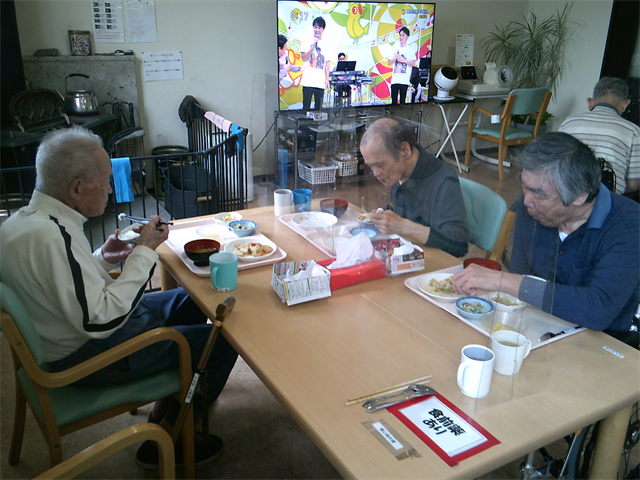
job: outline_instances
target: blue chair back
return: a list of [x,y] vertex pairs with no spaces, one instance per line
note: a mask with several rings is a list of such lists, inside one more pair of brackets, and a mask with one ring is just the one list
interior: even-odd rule
[[465,223],[470,233],[470,242],[482,249],[491,252],[498,238],[507,209],[506,201],[502,197],[485,186],[464,178],[459,178],[459,180],[466,211]]
[[550,89],[542,87],[544,88],[518,89],[514,89],[509,93],[515,95],[515,99],[511,109],[511,115],[526,115],[540,111],[545,95]]
[[40,336],[35,328],[31,319],[18,297],[9,287],[0,282],[0,307],[10,314],[13,320],[20,332],[38,366],[44,370],[48,371],[43,344]]

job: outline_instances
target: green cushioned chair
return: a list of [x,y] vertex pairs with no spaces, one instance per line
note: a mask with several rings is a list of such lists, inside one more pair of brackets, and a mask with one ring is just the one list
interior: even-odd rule
[[[191,381],[191,361],[189,344],[181,333],[171,328],[159,328],[144,333],[128,341],[74,367],[61,372],[50,373],[45,357],[42,341],[22,303],[14,292],[4,284],[0,283],[1,326],[12,348],[16,387],[15,414],[12,441],[9,458],[9,464],[16,464],[19,460],[25,425],[26,403],[28,403],[49,447],[51,467],[61,463],[62,455],[60,437],[173,394],[177,394],[180,401],[185,398]],[[160,341],[176,341],[180,352],[180,369],[154,374],[139,380],[106,387],[85,387],[74,385],[75,382],[126,356],[147,346]],[[193,478],[194,471],[193,434],[193,414],[191,408],[182,429],[186,478]]]
[[465,178],[459,178],[459,180],[466,211],[465,223],[470,233],[470,242],[487,252],[486,258],[496,261],[500,260],[505,249],[515,218],[515,213],[508,210],[506,202],[502,197],[485,186]]
[[[551,92],[546,88],[532,88],[530,89],[516,89],[511,91],[508,96],[503,110],[500,116],[500,123],[474,127],[476,113],[481,113],[491,117],[492,113],[481,107],[474,107],[470,113],[465,160],[465,166],[469,167],[471,143],[473,138],[478,138],[498,144],[499,148],[498,156],[499,174],[499,179],[503,181],[503,163],[506,159],[507,151],[509,146],[527,144],[538,136],[542,117],[546,110],[551,97]],[[536,122],[532,133],[511,126],[511,115],[522,115],[536,118]]]

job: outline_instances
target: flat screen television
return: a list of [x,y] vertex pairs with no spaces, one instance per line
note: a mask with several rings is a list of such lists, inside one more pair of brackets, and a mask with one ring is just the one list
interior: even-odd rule
[[[279,110],[303,110],[316,108],[315,100],[320,99],[323,108],[333,107],[337,97],[348,98],[348,104],[357,108],[398,103],[420,103],[428,101],[435,12],[435,3],[359,2],[325,2],[277,0],[277,16],[278,34],[287,38],[285,49],[278,48],[279,85]],[[345,75],[334,73],[339,59],[355,63],[355,70]]]

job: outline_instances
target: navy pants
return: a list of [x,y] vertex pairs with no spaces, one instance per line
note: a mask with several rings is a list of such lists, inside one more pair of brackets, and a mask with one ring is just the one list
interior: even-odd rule
[[320,88],[309,87],[303,86],[303,111],[309,111],[312,99],[314,100],[314,110],[319,110],[321,109],[324,97],[324,89]]
[[[196,369],[213,325],[206,323],[207,319],[205,315],[182,288],[144,295],[124,326],[105,339],[91,339],[73,353],[62,359],[49,363],[53,371],[62,371],[81,363],[144,332],[161,327],[171,327],[181,332],[190,344],[192,369]],[[178,348],[175,342],[164,341],[156,343],[130,355],[77,382],[77,384],[85,386],[101,386],[127,382],[159,372],[179,367]],[[222,335],[218,335],[205,369],[207,377],[207,405],[211,404],[220,394],[237,359],[237,353]],[[173,425],[179,411],[179,403],[172,402],[165,418]],[[194,402],[196,418],[201,415],[199,402]]]

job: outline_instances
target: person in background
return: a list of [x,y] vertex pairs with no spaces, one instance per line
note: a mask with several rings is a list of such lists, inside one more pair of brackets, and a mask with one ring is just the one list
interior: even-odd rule
[[329,64],[324,61],[325,57],[320,52],[321,50],[320,45],[324,31],[326,27],[326,21],[321,17],[315,17],[312,23],[313,31],[313,38],[305,45],[309,45],[308,50],[301,52],[301,59],[305,63],[301,82],[303,94],[303,111],[310,111],[311,100],[314,99],[314,110],[320,110],[322,106],[324,95],[324,90],[329,88]]
[[542,135],[527,145],[521,156],[523,168],[521,179],[524,196],[518,211],[509,273],[497,272],[473,264],[453,276],[454,289],[461,294],[472,294],[476,289],[505,292],[564,320],[595,330],[607,333],[624,341],[628,337],[634,312],[640,300],[640,204],[610,191],[601,182],[601,168],[591,148],[566,133],[554,132]]
[[392,56],[387,59],[387,64],[393,67],[393,71],[391,83],[391,104],[405,104],[408,87],[410,84],[412,68],[417,64],[417,44],[408,44],[408,40],[410,36],[410,32],[408,28],[403,26],[399,32],[399,45],[394,48]]
[[[100,137],[80,127],[52,131],[42,141],[36,153],[36,186],[29,204],[7,219],[0,228],[0,278],[21,300],[42,340],[50,371],[64,371],[146,331],[160,327],[173,327],[185,336],[191,348],[192,368],[197,368],[211,328],[205,315],[182,289],[143,295],[146,285],[153,273],[158,257],[155,249],[168,238],[169,226],[159,224],[160,216],[152,216],[149,223],[137,229],[139,236],[135,246],[117,240],[118,231],[93,253],[82,228],[87,218],[102,215],[111,193],[111,161],[103,147]],[[133,354],[79,381],[84,386],[108,385],[125,382],[179,367],[177,347],[173,342],[160,342]],[[221,334],[216,341],[206,367],[209,386],[207,404],[211,404],[221,393],[238,355]],[[178,416],[180,405],[172,396],[157,402],[149,418],[149,422],[158,423],[170,432]],[[213,442],[196,441],[196,465],[215,459],[222,449],[222,439],[212,436]],[[136,461],[142,468],[158,468],[158,453],[154,443],[144,442],[137,452]],[[114,281],[107,272],[121,261],[125,261],[121,275]],[[182,446],[175,448],[176,463],[182,463]]]
[[391,189],[390,194],[393,209],[372,213],[372,220],[380,234],[390,234],[409,235],[428,247],[438,248],[457,257],[464,256],[468,250],[468,232],[464,222],[466,212],[458,178],[453,168],[425,151],[415,140],[416,136],[414,126],[391,118],[382,118],[371,124],[362,137],[360,148],[365,163],[384,186]]
[[582,114],[567,117],[560,126],[560,131],[573,135],[592,149],[597,157],[602,158],[612,164],[616,180],[616,193],[637,193],[640,188],[640,127],[621,117],[630,102],[629,95],[629,88],[626,82],[619,78],[603,77],[596,84],[593,93],[593,98],[587,98],[587,102],[589,111]]

